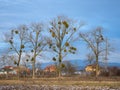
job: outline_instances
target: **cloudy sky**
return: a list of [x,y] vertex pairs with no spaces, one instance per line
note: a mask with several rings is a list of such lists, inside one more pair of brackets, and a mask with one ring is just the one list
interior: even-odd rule
[[[4,43],[2,39],[3,35],[4,32],[8,32],[11,28],[15,27],[21,24],[28,24],[32,22],[47,21],[54,17],[55,17],[58,15],[65,15],[69,17],[77,20],[86,22],[86,26],[85,26],[87,30],[94,28],[98,26],[102,26],[104,29],[106,33],[106,35],[110,40],[110,41],[115,48],[116,49],[114,52],[113,51],[109,57],[109,61],[114,62],[120,62],[120,32],[119,28],[120,24],[120,0],[0,0],[0,45],[0,53],[2,53],[4,52],[7,45]],[[76,56],[73,57],[77,59],[81,58],[84,58],[84,53],[81,53]]]

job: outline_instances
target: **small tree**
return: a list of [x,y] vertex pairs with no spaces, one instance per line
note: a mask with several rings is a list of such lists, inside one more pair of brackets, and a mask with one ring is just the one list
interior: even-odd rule
[[37,62],[36,66],[40,71],[41,69],[41,63],[39,62]]
[[[66,17],[62,16],[58,16],[58,17],[54,19],[50,22],[49,29],[50,36],[49,47],[50,48],[53,50],[56,56],[53,57],[53,60],[56,61],[57,61],[58,67],[59,77],[61,77],[61,70],[64,65],[62,63],[64,57],[69,54],[75,54],[76,50],[77,50],[76,47],[73,46],[73,43],[76,39],[78,31],[79,33],[79,28],[81,27],[78,27],[74,24],[77,24],[72,20]],[[82,25],[83,24],[79,25],[82,26]]]
[[63,71],[67,73],[67,75],[71,75],[74,74],[75,70],[76,72],[76,67],[69,61],[65,61],[63,62],[65,66],[64,65]]
[[4,67],[7,63],[6,60],[6,56],[4,55],[3,54],[0,58],[0,68]]
[[90,49],[93,53],[95,57],[96,69],[96,78],[98,76],[99,72],[99,64],[100,56],[105,54],[102,53],[104,53],[106,49],[105,44],[104,38],[103,37],[102,28],[99,27],[94,30],[94,31],[86,33],[80,33],[80,37],[87,43],[88,48],[90,48]]
[[42,67],[41,66],[42,62],[41,64],[38,60],[38,62],[36,62],[36,72],[37,76],[40,76],[42,72]]
[[95,58],[94,54],[90,53],[86,55],[87,59],[87,62],[90,64],[94,64],[95,62]]
[[13,66],[14,65],[14,61],[13,56],[7,55],[8,54],[3,54],[0,58],[0,66],[1,68],[8,65]]

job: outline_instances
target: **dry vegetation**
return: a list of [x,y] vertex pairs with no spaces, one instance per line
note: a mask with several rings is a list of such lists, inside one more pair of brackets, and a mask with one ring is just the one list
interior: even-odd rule
[[0,90],[3,90],[3,88],[11,88],[9,89],[5,89],[8,90],[34,90],[32,89],[37,90],[87,90],[85,89],[90,90],[100,90],[102,89],[107,90],[111,89],[118,90],[120,89],[120,77],[116,77],[108,78],[104,77],[96,79],[92,77],[87,78],[81,77],[83,78],[77,77],[72,78],[70,77],[63,77],[61,78],[41,78],[31,79],[26,78],[18,80],[0,80]]

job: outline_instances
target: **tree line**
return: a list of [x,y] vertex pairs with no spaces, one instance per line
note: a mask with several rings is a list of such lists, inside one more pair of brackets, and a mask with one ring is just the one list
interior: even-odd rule
[[99,27],[98,27],[91,31],[87,32],[82,31],[82,26],[85,26],[85,24],[81,22],[81,23],[65,16],[57,16],[57,17],[51,20],[48,24],[40,23],[33,23],[29,25],[21,25],[16,28],[11,29],[9,34],[8,31],[5,35],[5,42],[9,44],[9,49],[8,51],[9,55],[15,55],[15,59],[13,60],[12,56],[10,57],[14,62],[15,65],[19,67],[24,54],[25,58],[24,61],[28,62],[32,62],[32,67],[33,73],[32,77],[35,78],[35,66],[37,58],[37,57],[41,57],[41,53],[46,52],[46,51],[49,52],[54,53],[54,55],[52,59],[54,61],[57,63],[58,73],[59,77],[61,77],[61,71],[64,66],[65,68],[65,64],[62,63],[62,62],[67,55],[72,54],[76,54],[77,50],[77,48],[78,47],[74,46],[74,43],[79,40],[81,41],[80,45],[83,42],[85,42],[88,49],[89,49],[90,53],[88,53],[88,59],[91,63],[93,60],[96,66],[96,77],[98,76],[99,68],[99,60],[102,58],[104,58],[104,60],[107,60],[107,58],[109,47],[108,43],[105,42],[108,40],[104,35],[103,30],[103,28]]

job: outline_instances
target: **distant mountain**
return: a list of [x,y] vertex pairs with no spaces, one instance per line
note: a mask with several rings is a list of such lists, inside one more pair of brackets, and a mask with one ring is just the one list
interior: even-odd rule
[[[85,66],[89,64],[89,63],[84,60],[70,60],[68,61],[74,65],[72,66],[74,66],[79,70],[84,70]],[[43,70],[46,66],[55,64],[55,62],[46,62],[48,63],[43,63],[42,62],[41,67]],[[108,65],[108,66],[112,67],[115,66],[120,67],[120,63],[109,62]],[[104,63],[100,62],[101,65],[104,66]],[[64,61],[63,62],[63,63],[67,61],[68,60]]]
[[114,62],[112,63],[108,63],[108,66],[115,66],[120,67],[120,63],[116,63]]
[[46,63],[42,63],[41,65],[41,69],[43,69],[47,66],[56,64],[53,62],[48,62]]
[[[71,64],[73,64],[73,67],[74,65],[77,69],[82,70],[84,69],[87,64],[88,63],[83,60],[69,60],[69,61]],[[55,64],[55,62],[46,62],[48,63],[43,63],[42,62],[41,67],[43,70],[46,66]],[[67,61],[68,61],[67,59],[66,61],[63,61],[63,63]]]

